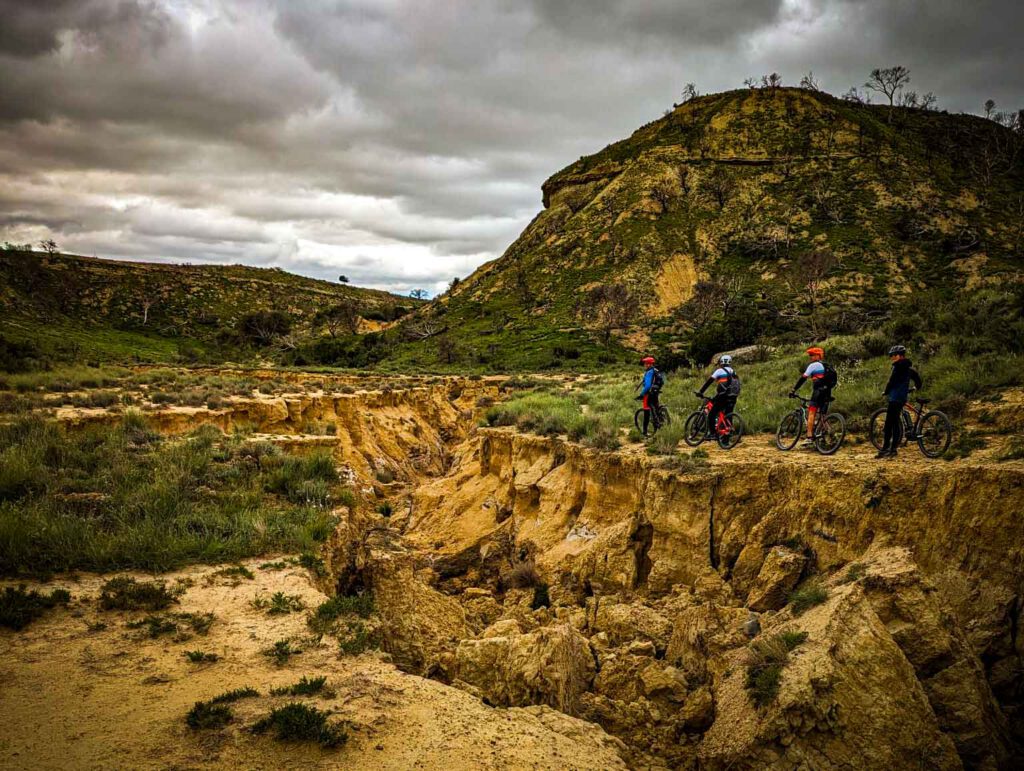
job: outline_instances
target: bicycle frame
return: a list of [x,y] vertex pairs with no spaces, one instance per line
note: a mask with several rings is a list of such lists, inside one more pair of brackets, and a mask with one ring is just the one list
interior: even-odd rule
[[[726,435],[731,432],[732,426],[726,417],[724,410],[720,410],[718,414],[718,418],[716,422],[715,432],[720,435]],[[699,397],[703,400],[706,400],[703,410],[706,415],[710,413],[713,407],[713,400],[708,400],[704,397]]]

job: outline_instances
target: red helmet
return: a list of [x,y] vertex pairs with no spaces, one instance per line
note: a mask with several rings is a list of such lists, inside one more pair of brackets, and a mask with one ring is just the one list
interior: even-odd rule
[[824,350],[820,347],[811,347],[806,350],[806,354],[813,356],[815,355],[820,357],[824,357]]
[[647,356],[641,360],[641,363],[645,365],[650,364],[655,364],[655,360],[652,356]]

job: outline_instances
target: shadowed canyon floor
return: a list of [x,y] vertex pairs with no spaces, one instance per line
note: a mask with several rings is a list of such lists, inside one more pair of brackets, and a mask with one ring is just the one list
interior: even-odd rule
[[[182,435],[204,422],[230,433],[246,425],[250,442],[272,441],[293,453],[326,448],[357,496],[353,506],[335,506],[338,525],[310,570],[277,556],[242,561],[251,578],[216,567],[193,567],[159,577],[181,593],[164,618],[214,613],[208,631],[147,636],[148,613],[102,610],[97,599],[107,575],[56,576],[43,588],[67,587],[74,599],[19,632],[0,630],[0,766],[15,768],[389,767],[514,768],[1001,768],[1019,762],[1022,647],[1017,625],[1024,580],[1024,461],[996,461],[1004,436],[964,460],[928,461],[911,448],[895,463],[876,462],[869,444],[850,445],[834,457],[774,450],[765,436],[749,436],[731,453],[713,449],[704,463],[648,455],[639,444],[604,452],[565,440],[477,426],[481,408],[502,396],[503,379],[394,380],[370,389],[353,380],[308,385],[298,376],[293,391],[239,396],[218,407],[152,409],[147,419],[165,434]],[[269,692],[302,676],[326,676],[330,692],[296,699],[329,711],[350,737],[339,750],[277,741],[249,731],[268,710],[296,700]],[[194,703],[248,685],[262,694],[233,703],[233,720],[221,728],[192,730],[184,720]],[[305,615],[330,598],[372,597],[372,611],[316,633]],[[108,409],[62,408],[54,415],[70,429],[119,419]],[[278,663],[263,653],[285,639],[300,652]],[[267,603],[277,592],[305,609],[269,613]],[[195,648],[219,656],[215,663],[192,663],[184,655]]]

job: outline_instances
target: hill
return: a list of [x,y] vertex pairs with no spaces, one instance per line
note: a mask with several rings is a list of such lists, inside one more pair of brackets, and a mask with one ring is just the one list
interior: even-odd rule
[[157,359],[239,356],[248,343],[260,347],[258,322],[243,330],[240,322],[262,312],[270,318],[256,319],[274,327],[274,334],[285,330],[300,340],[320,331],[324,313],[341,306],[351,309],[351,325],[391,320],[414,307],[417,302],[382,292],[307,278],[282,271],[237,265],[186,265],[106,260],[79,256],[19,251],[0,251],[0,305],[5,310],[0,324],[0,336],[15,344],[25,344],[52,358]]
[[[649,346],[699,362],[715,351],[766,339],[821,339],[831,333],[861,331],[893,320],[910,296],[949,297],[961,292],[1020,285],[1024,232],[1024,134],[980,117],[855,103],[803,88],[737,90],[693,99],[596,154],[579,159],[543,183],[543,209],[500,258],[484,266],[407,322],[428,330],[445,329],[467,359],[543,364],[577,356],[594,364],[599,351],[607,358]],[[410,358],[431,358],[424,350]]]

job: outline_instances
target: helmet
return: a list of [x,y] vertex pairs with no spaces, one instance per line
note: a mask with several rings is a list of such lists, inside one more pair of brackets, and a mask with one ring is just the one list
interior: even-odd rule
[[729,366],[732,362],[732,356],[727,354],[719,356],[718,363],[723,366]]
[[811,347],[806,350],[807,354],[811,356],[815,356],[824,357],[824,350],[820,347]]
[[905,346],[901,345],[893,345],[889,350],[888,355],[893,356],[897,355],[901,356],[906,354],[906,350]]
[[655,360],[653,357],[647,356],[641,360],[641,363],[645,365],[650,364],[655,364]]

